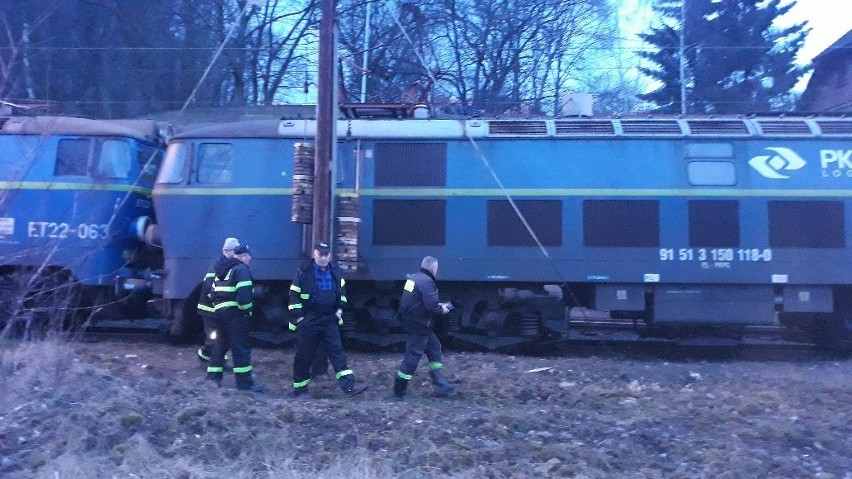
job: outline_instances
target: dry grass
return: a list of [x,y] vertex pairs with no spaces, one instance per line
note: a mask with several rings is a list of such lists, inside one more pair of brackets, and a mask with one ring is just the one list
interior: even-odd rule
[[808,360],[785,362],[671,362],[622,358],[540,358],[477,354],[449,354],[445,361],[450,375],[464,378],[464,393],[451,400],[432,398],[424,369],[412,381],[411,397],[404,404],[389,399],[391,379],[400,355],[350,354],[350,366],[370,389],[354,400],[343,398],[331,380],[313,383],[311,398],[298,400],[288,397],[293,351],[255,350],[255,367],[270,392],[258,396],[236,391],[230,376],[222,389],[210,388],[191,348],[121,343],[11,342],[0,342],[0,476],[7,478],[176,478],[370,478],[662,477],[704,478],[805,477],[852,479],[852,431],[848,406],[852,401],[851,362]]

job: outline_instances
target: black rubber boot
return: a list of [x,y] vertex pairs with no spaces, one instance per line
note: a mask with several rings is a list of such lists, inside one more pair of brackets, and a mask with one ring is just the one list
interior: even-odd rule
[[347,376],[342,376],[339,380],[340,387],[347,396],[352,397],[359,394],[368,388],[365,386],[360,386],[356,385],[354,375],[345,375]]
[[394,388],[393,392],[395,398],[400,400],[404,400],[406,395],[406,390],[408,386],[409,381],[396,375],[395,377]]
[[434,384],[435,388],[435,395],[443,397],[449,395],[457,390],[457,385],[451,384],[443,374],[440,369],[430,371],[430,375]]

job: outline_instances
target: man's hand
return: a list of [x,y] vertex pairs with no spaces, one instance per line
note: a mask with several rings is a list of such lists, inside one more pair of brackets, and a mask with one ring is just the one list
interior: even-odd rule
[[442,314],[448,314],[450,310],[449,306],[445,303],[439,303],[442,311]]
[[338,319],[338,325],[341,326],[343,325],[342,313],[342,309],[337,309],[337,310],[335,313],[335,314]]

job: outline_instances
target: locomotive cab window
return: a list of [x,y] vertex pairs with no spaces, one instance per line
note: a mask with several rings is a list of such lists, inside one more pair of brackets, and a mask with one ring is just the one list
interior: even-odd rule
[[88,176],[88,162],[92,149],[93,141],[88,139],[62,139],[58,141],[56,161],[54,173],[55,176]]
[[583,204],[583,238],[584,246],[591,247],[659,247],[659,200],[585,200]]
[[373,245],[422,246],[445,245],[445,230],[446,200],[373,200]]
[[177,184],[182,182],[184,178],[189,150],[189,146],[185,143],[173,143],[168,146],[161,170],[157,178],[157,183]]
[[443,143],[377,143],[374,150],[375,162],[374,186],[446,186],[447,145]]
[[842,248],[846,247],[845,236],[845,215],[843,201],[769,201],[769,245],[774,248]]
[[97,162],[96,171],[97,176],[101,178],[128,178],[131,166],[130,149],[130,145],[127,141],[119,140],[105,140],[101,144]]
[[[487,242],[489,246],[536,246],[535,241],[509,202],[505,200],[488,200],[487,205]],[[529,225],[544,246],[562,246],[562,201],[556,200],[516,200],[515,203]]]
[[196,155],[197,165],[197,175],[196,180],[200,183],[216,184],[229,183],[232,181],[233,162],[232,144],[210,143],[202,143],[198,148],[198,154]]

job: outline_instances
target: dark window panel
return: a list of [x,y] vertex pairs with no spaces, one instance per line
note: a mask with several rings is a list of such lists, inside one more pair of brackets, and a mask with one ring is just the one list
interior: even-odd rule
[[659,201],[653,200],[585,200],[583,204],[584,245],[590,247],[659,247]]
[[717,201],[709,200],[693,200],[688,202],[689,220],[689,244],[693,247],[740,247],[739,210],[739,202],[732,200]]
[[775,248],[845,248],[845,216],[843,203],[839,201],[769,201],[769,246]]
[[67,139],[58,141],[57,153],[54,176],[88,176],[88,161],[91,150],[92,140],[84,139]]
[[[536,246],[536,243],[511,205],[508,200],[488,200],[487,205],[487,243],[491,246]],[[515,202],[524,217],[543,245],[548,246],[562,246],[562,202],[558,200],[516,200]]]
[[373,200],[373,245],[423,246],[445,245],[445,218],[446,200]]
[[374,148],[375,168],[374,186],[446,186],[446,171],[447,145],[443,143],[377,143]]

